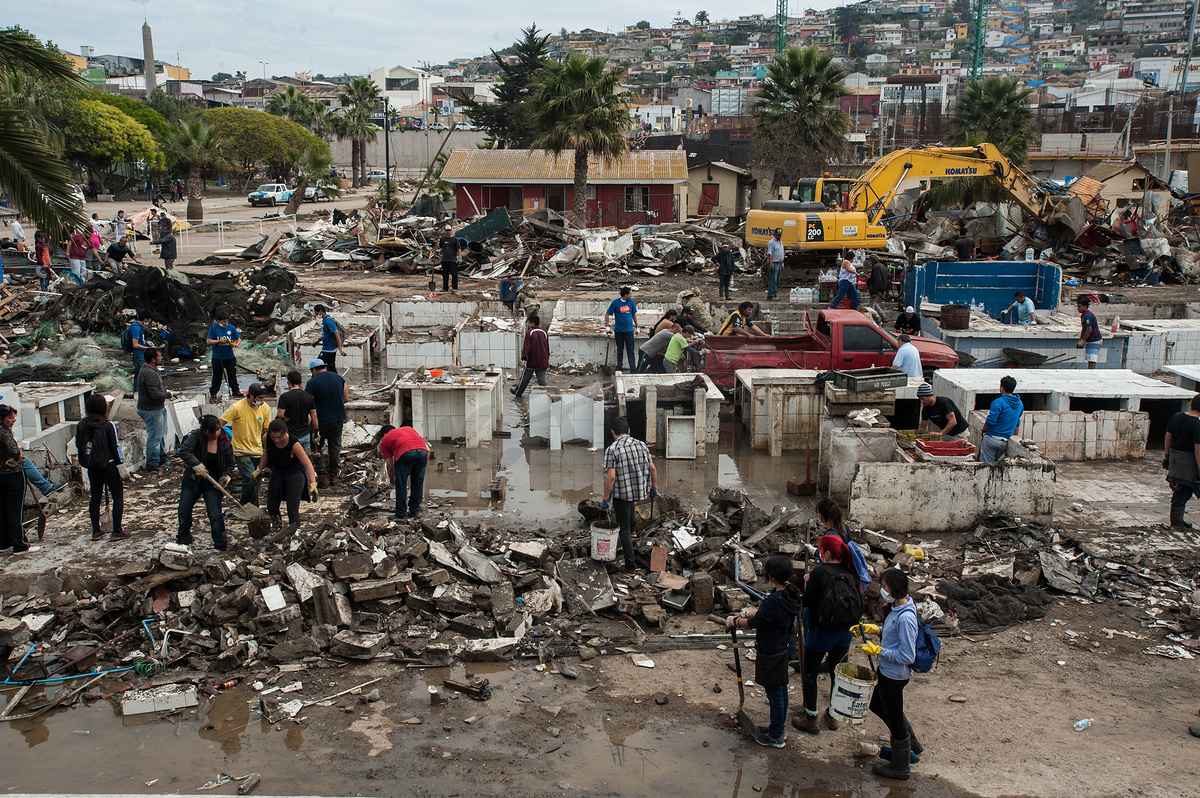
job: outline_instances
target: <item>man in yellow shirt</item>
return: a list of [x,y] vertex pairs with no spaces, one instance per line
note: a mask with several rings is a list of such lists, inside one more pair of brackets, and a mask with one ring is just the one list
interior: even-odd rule
[[262,383],[256,382],[249,386],[246,396],[235,403],[221,416],[221,421],[231,427],[235,459],[241,479],[240,503],[258,505],[258,484],[253,475],[257,464],[262,455],[264,435],[272,419],[272,410],[265,402],[266,391]]

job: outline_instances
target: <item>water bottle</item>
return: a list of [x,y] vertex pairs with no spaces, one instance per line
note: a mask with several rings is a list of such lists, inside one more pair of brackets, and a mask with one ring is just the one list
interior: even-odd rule
[[1090,718],[1086,718],[1078,721],[1073,724],[1074,731],[1082,731],[1088,728],[1092,725],[1094,719]]
[[1034,250],[1031,246],[1026,248],[1025,253],[1025,261],[1034,261]]

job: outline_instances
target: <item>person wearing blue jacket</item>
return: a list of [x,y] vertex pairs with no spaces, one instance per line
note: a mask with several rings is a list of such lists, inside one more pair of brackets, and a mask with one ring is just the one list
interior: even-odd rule
[[903,691],[911,676],[911,666],[916,658],[916,645],[919,621],[912,599],[908,595],[908,577],[900,570],[894,568],[886,571],[881,577],[881,598],[891,606],[883,625],[880,644],[868,643],[860,646],[865,653],[878,656],[877,682],[869,707],[871,712],[881,718],[888,727],[891,740],[891,761],[876,764],[873,768],[874,774],[887,778],[906,780],[910,778],[911,754],[923,751],[904,713]]
[[770,709],[770,725],[757,727],[755,741],[763,746],[783,748],[786,740],[785,722],[787,717],[789,664],[794,657],[797,645],[795,633],[795,620],[800,611],[801,585],[795,575],[791,559],[785,555],[774,555],[765,562],[765,573],[775,588],[756,609],[749,609],[739,616],[732,616],[726,621],[729,628],[756,629],[756,658],[755,681],[765,689]]
[[991,403],[989,413],[983,424],[979,458],[980,462],[996,462],[1006,454],[1008,438],[1015,434],[1019,427],[1024,404],[1015,393],[1017,383],[1014,377],[1007,375],[1000,380],[1001,395]]

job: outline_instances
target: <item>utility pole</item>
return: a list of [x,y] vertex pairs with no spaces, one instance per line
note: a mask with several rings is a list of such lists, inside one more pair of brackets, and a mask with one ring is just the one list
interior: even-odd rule
[[1188,46],[1180,76],[1175,87],[1170,91],[1169,98],[1167,128],[1164,156],[1164,169],[1163,180],[1169,186],[1172,174],[1171,163],[1171,152],[1174,109],[1174,103],[1176,94],[1186,95],[1191,56],[1194,44],[1195,31],[1197,20],[1197,8],[1200,4],[1200,0],[1193,0],[1189,29]]
[[775,52],[777,56],[781,56],[787,51],[788,0],[777,0],[777,6],[775,22],[776,34]]
[[385,156],[385,205],[384,214],[390,214],[391,186],[389,138],[390,140],[389,107],[389,99],[384,95],[383,101]]
[[976,5],[975,12],[974,29],[970,35],[972,48],[970,70],[970,80],[974,82],[979,80],[983,63],[983,58],[985,39],[985,11],[989,0],[975,0]]

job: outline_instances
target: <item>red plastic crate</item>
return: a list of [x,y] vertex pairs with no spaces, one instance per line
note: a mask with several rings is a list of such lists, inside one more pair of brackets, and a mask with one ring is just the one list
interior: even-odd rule
[[968,441],[959,440],[953,441],[935,441],[917,440],[915,444],[916,448],[926,458],[932,460],[943,460],[964,461],[973,458],[976,453],[976,447]]

